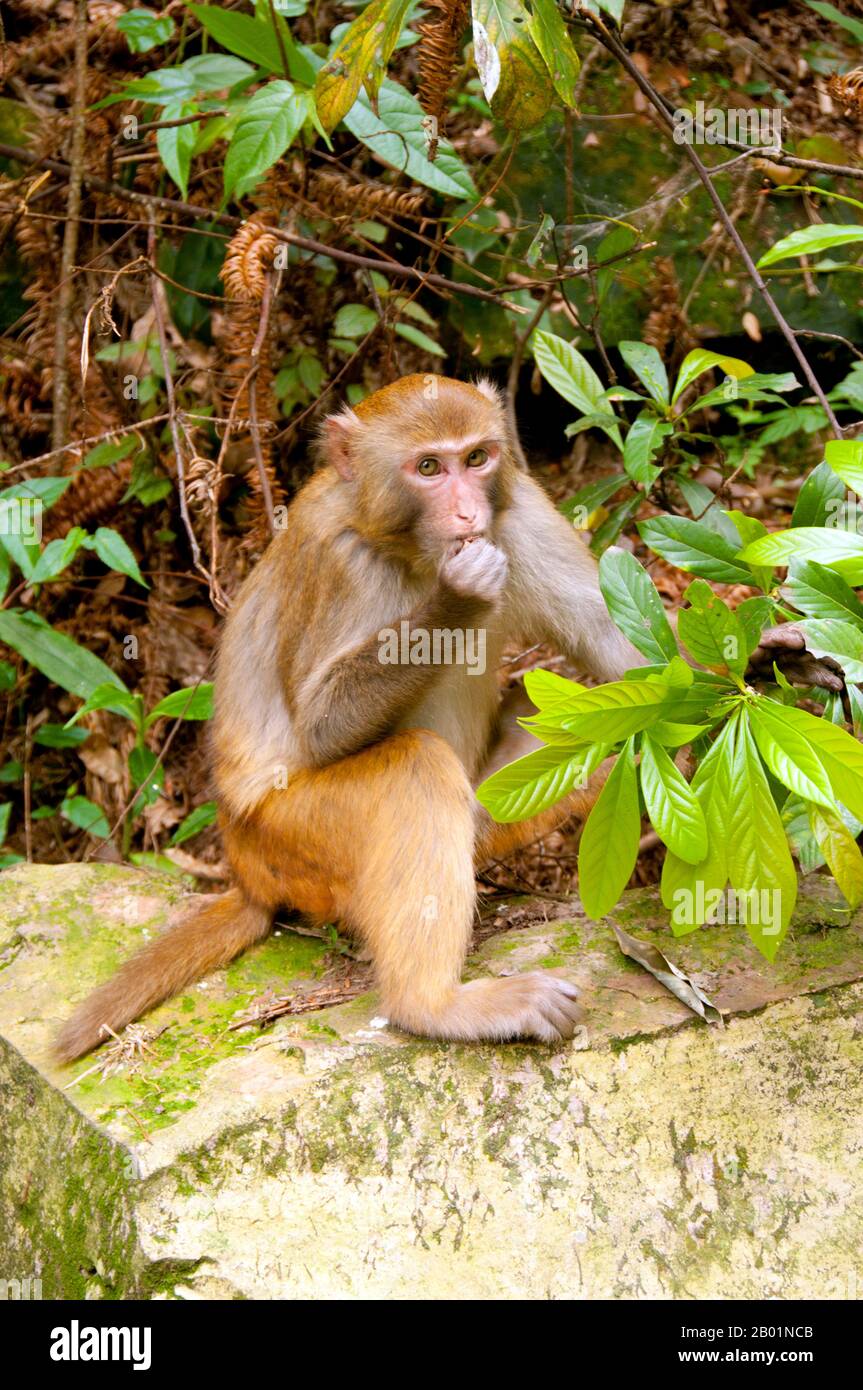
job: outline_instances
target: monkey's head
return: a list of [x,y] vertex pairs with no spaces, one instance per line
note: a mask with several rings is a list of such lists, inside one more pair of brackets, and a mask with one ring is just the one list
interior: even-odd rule
[[345,483],[355,491],[358,526],[380,540],[410,538],[426,556],[442,553],[461,539],[492,535],[495,519],[509,499],[513,463],[503,402],[495,387],[485,380],[473,385],[434,375],[413,375],[402,378],[372,394],[353,409],[347,407],[324,421],[323,453]]

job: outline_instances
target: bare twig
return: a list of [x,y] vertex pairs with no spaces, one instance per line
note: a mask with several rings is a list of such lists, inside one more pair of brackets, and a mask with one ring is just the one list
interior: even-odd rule
[[[164,300],[165,291],[159,277],[151,272],[151,285],[154,311],[165,378],[169,424],[176,461],[178,492],[180,511],[195,565],[202,571],[199,545],[192,526],[185,486],[185,463],[184,450],[180,437],[173,377],[171,370],[166,324],[166,306]],[[148,237],[148,253],[151,265],[155,265],[157,257],[155,216],[151,210]]]
[[[490,291],[394,261],[364,256],[276,227],[267,230],[278,239],[316,255],[323,255],[350,265],[377,271],[390,277],[411,279],[424,285],[497,303],[506,292],[506,286]],[[244,226],[244,219],[208,207],[130,190],[117,183],[84,172],[82,180],[87,187],[151,209],[162,209],[232,228]],[[39,157],[26,148],[0,142],[0,154],[26,164],[48,169],[67,180],[71,174],[70,166],[60,161]],[[503,300],[506,307],[521,315],[530,312],[522,306]]]
[[64,443],[68,430],[70,403],[70,380],[68,358],[68,348],[74,288],[72,271],[77,252],[85,146],[85,109],[87,62],[87,35],[88,15],[87,0],[77,0],[75,18],[74,79],[72,111],[72,128],[65,223],[61,258],[54,339],[52,444],[57,447]]
[[274,298],[273,270],[266,273],[258,330],[250,353],[251,363],[248,385],[248,398],[250,421],[250,431],[263,500],[271,536],[276,532],[272,493],[262,450],[257,404],[257,381],[260,365],[260,357],[269,326],[271,308]]
[[[714,185],[713,172],[704,165],[691,143],[685,142],[683,149],[709,196],[721,223],[740,256],[749,275],[765,302],[803,372],[807,382],[824,410],[835,437],[842,439],[843,432],[834,412],[803,351],[796,335],[777,305],[741,236],[725,207]],[[634,62],[619,40],[597,16],[589,16],[590,26],[600,37],[604,45],[617,59],[657,112],[668,129],[673,129],[674,123],[667,104]]]

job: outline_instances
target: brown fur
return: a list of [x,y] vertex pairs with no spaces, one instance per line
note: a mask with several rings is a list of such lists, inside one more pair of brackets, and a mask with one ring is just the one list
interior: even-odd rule
[[[466,1039],[530,1036],[550,1041],[571,1035],[577,1014],[570,985],[545,972],[460,984],[475,909],[474,866],[513,851],[591,804],[596,788],[574,793],[560,806],[525,824],[496,826],[476,802],[472,788],[489,770],[535,746],[514,724],[514,710],[501,712],[496,674],[501,648],[507,640],[550,641],[603,678],[613,678],[641,660],[609,620],[596,583],[595,562],[533,481],[516,469],[501,403],[492,388],[417,376],[387,386],[356,409],[330,418],[324,448],[328,462],[292,502],[286,525],[247,582],[225,625],[216,684],[214,764],[225,849],[237,886],[152,943],[87,1000],[61,1032],[57,1051],[68,1060],[96,1046],[103,1022],[117,1029],[265,935],[276,907],[286,903],[322,922],[340,921],[366,943],[375,962],[383,1012],[400,1027],[429,1036]],[[446,502],[425,506],[423,488],[403,475],[414,452],[428,450],[459,461],[479,441],[486,441],[499,463],[484,474],[453,462],[453,498],[485,497],[491,505],[482,551],[453,549]],[[469,675],[463,667],[381,665],[378,633],[405,620],[425,629],[479,627],[487,634],[487,671]],[[475,593],[458,590],[452,555],[487,567]]]

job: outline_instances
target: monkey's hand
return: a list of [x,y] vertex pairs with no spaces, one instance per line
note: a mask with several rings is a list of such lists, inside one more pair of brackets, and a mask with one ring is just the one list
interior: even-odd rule
[[492,543],[481,538],[460,543],[459,548],[447,556],[441,567],[439,577],[443,584],[460,596],[476,598],[493,603],[503,592],[508,572],[508,561],[505,553]]
[[796,623],[786,623],[766,630],[761,634],[758,647],[752,653],[746,675],[746,680],[771,679],[774,662],[791,683],[807,686],[814,686],[838,693],[844,689],[845,681],[841,667],[829,656],[815,657],[806,648],[805,634]]

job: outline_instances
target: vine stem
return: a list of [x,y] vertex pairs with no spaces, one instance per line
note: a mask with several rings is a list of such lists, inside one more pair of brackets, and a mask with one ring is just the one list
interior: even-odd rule
[[[743,262],[749,276],[758,290],[788,344],[808,383],[825,413],[835,438],[843,439],[843,431],[833,410],[799,343],[796,333],[782,314],[715,187],[711,171],[704,164],[691,144],[687,142],[682,148],[710,197],[722,226],[734,245]],[[589,16],[590,24],[603,44],[622,66],[660,116],[668,130],[673,130],[673,119],[660,95],[634,62],[622,44],[596,16]]]

